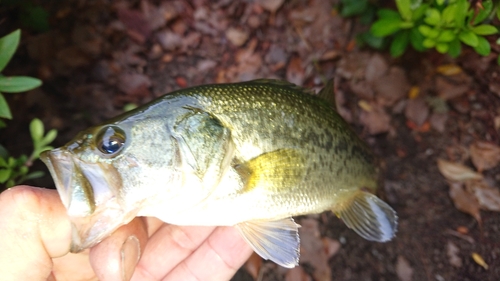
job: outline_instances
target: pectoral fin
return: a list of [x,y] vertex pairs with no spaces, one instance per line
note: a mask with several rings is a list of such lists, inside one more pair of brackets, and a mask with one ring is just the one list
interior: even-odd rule
[[366,239],[371,241],[384,242],[391,240],[395,236],[397,225],[397,216],[395,211],[386,203],[371,193],[361,191],[355,195],[351,202],[339,210],[334,210],[338,217],[342,219],[348,227],[352,229],[361,236]]
[[270,260],[286,268],[292,268],[298,265],[300,252],[299,251],[300,243],[298,231],[300,225],[296,224],[292,218],[288,218],[277,221],[254,221],[241,223],[237,225],[245,240],[246,240],[256,253],[266,260]]

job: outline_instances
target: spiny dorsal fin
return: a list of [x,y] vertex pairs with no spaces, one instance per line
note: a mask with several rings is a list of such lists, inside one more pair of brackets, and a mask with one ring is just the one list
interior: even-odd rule
[[337,109],[336,104],[334,86],[334,81],[335,80],[331,79],[325,84],[324,88],[316,95],[327,102],[332,106],[335,111]]
[[386,242],[390,240],[394,237],[397,230],[397,216],[395,211],[386,203],[373,194],[364,191],[360,191],[344,206],[342,206],[340,210],[333,210],[344,222],[347,226],[353,230],[359,235],[368,240],[380,242]]

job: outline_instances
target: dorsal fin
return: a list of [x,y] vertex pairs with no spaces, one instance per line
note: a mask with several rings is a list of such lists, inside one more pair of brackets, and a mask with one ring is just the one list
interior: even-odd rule
[[332,79],[330,79],[326,84],[324,87],[317,95],[319,97],[330,104],[330,106],[332,106],[334,110],[337,110],[335,96],[334,84],[334,80]]
[[294,90],[303,92],[305,93],[314,95],[316,93],[311,89],[305,88],[301,86],[299,86],[295,84],[284,80],[270,79],[256,79],[248,82],[256,83],[272,85],[274,85],[282,87],[287,87]]

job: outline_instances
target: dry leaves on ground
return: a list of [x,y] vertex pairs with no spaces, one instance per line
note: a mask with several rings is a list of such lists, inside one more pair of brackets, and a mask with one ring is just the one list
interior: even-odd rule
[[500,147],[491,143],[482,141],[477,141],[469,146],[471,159],[474,165],[480,173],[481,171],[486,170],[497,166],[500,161]]

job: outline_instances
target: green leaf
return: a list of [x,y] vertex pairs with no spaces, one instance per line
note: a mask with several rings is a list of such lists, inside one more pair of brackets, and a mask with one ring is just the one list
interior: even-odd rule
[[433,48],[436,44],[436,43],[433,39],[427,38],[423,41],[423,46],[427,48]]
[[35,78],[22,76],[8,77],[0,76],[0,92],[15,93],[24,92],[38,87],[42,84],[41,80]]
[[390,48],[390,52],[393,57],[398,57],[402,55],[405,51],[409,43],[409,31],[404,31],[396,34],[391,44]]
[[466,44],[472,47],[476,47],[478,44],[479,43],[477,35],[471,31],[467,30],[464,30],[460,32],[458,36],[460,40],[461,41],[465,44]]
[[478,39],[478,43],[476,47],[474,47],[474,50],[479,54],[483,56],[485,56],[489,55],[491,51],[491,47],[489,42],[488,41],[488,40],[483,37],[479,36]]
[[445,30],[437,37],[437,41],[440,42],[450,42],[454,40],[457,36],[452,30]]
[[455,26],[455,22],[454,20],[456,13],[457,5],[451,4],[450,3],[442,12],[442,21],[446,26],[451,27]]
[[33,142],[37,144],[42,140],[44,132],[44,126],[41,120],[37,118],[34,118],[30,123],[30,131]]
[[341,1],[342,5],[341,8],[340,13],[342,17],[349,17],[362,14],[368,7],[368,0],[361,0],[355,1],[347,0],[343,0]]
[[358,35],[357,39],[361,41],[361,43],[364,43],[371,47],[379,50],[383,49],[384,46],[386,42],[385,38],[381,37],[377,37],[373,35],[370,31],[368,31]]
[[423,36],[428,37],[429,37],[430,33],[431,33],[432,29],[430,26],[426,25],[420,25],[419,27],[418,25],[418,30]]
[[377,16],[381,19],[396,19],[401,20],[401,18],[400,14],[396,11],[389,9],[379,9],[377,12]]
[[384,37],[392,34],[400,30],[400,25],[402,21],[399,19],[378,19],[372,26],[370,30],[373,35],[379,37]]
[[449,44],[447,43],[442,42],[438,42],[435,47],[438,52],[442,54],[444,54],[448,52],[449,48]]
[[0,167],[7,167],[7,163],[3,157],[0,157]]
[[6,123],[2,120],[0,118],[0,129],[5,128],[6,127]]
[[441,20],[441,15],[440,13],[437,9],[433,8],[432,8],[427,10],[425,19],[424,20],[425,23],[435,26],[440,24]]
[[498,20],[500,20],[500,7],[497,7],[497,10],[496,15]]
[[457,37],[454,40],[449,43],[449,48],[448,53],[451,57],[455,58],[459,56],[461,52],[461,44]]
[[469,5],[469,2],[465,0],[458,0],[455,5],[457,6],[455,11],[456,13],[454,19],[456,28],[457,27],[464,27]]
[[7,158],[9,155],[8,151],[6,150],[4,146],[0,144],[0,158],[2,158],[7,159]]
[[415,22],[422,18],[425,14],[425,13],[429,7],[429,5],[427,4],[423,4],[421,5],[413,11],[413,14],[412,18],[414,22]]
[[57,136],[57,130],[53,129],[51,129],[40,142],[42,146],[44,146],[51,143]]
[[496,27],[492,25],[487,24],[483,24],[472,28],[472,31],[477,34],[480,35],[490,35],[498,33],[498,31]]
[[411,21],[412,17],[412,13],[410,5],[410,0],[396,0],[396,5],[399,12],[400,13],[402,18],[407,21]]
[[11,179],[7,181],[6,186],[7,188],[11,188],[11,187],[15,186],[15,182],[14,179]]
[[5,100],[4,96],[0,93],[0,116],[1,118],[12,119],[12,117],[11,112],[6,100]]
[[436,0],[436,4],[440,6],[444,4],[445,0]]
[[6,182],[10,177],[12,170],[10,169],[0,169],[0,183],[2,183],[2,184]]
[[43,177],[46,174],[42,171],[34,171],[36,172],[32,172],[26,175],[23,179],[24,181],[29,180],[30,180]]
[[425,37],[419,32],[418,28],[415,27],[410,30],[410,42],[413,48],[416,50],[421,52],[426,50],[427,48],[423,46],[423,42],[425,39]]
[[2,71],[11,59],[17,48],[19,44],[20,39],[20,35],[21,33],[19,29],[1,38],[0,39],[0,72]]
[[492,10],[493,6],[493,4],[491,0],[483,0],[482,3],[482,5],[484,9],[480,9],[474,19],[472,23],[470,24],[475,25],[476,25],[482,22],[488,17]]

